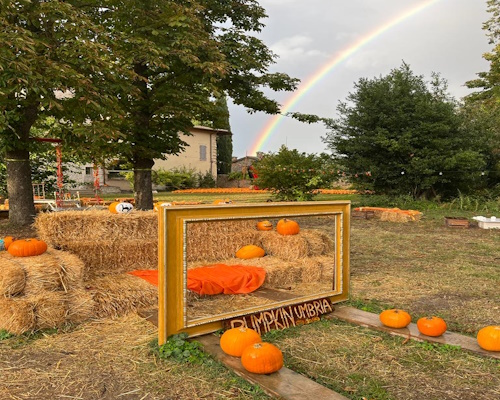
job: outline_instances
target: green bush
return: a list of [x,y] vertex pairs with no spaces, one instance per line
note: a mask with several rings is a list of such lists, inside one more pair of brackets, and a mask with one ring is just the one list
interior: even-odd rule
[[319,156],[312,154],[300,153],[296,149],[290,150],[285,146],[282,146],[277,154],[269,153],[256,163],[255,168],[259,177],[254,182],[259,188],[266,188],[272,191],[275,198],[284,201],[302,201],[311,200],[316,194],[317,189],[328,187],[333,180],[337,179],[337,175],[331,173],[332,167],[330,159],[323,155]]

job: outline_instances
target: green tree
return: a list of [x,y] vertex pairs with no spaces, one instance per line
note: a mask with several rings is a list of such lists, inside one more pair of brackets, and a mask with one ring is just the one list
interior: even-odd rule
[[330,123],[331,130],[324,139],[327,145],[340,159],[349,174],[359,177],[352,182],[360,188],[374,190],[379,193],[394,194],[407,194],[417,197],[453,196],[460,190],[465,193],[481,182],[476,178],[485,166],[484,156],[473,148],[471,139],[465,130],[461,129],[460,118],[456,111],[456,104],[446,93],[446,83],[435,73],[429,85],[423,77],[414,75],[407,64],[403,63],[400,68],[392,70],[387,76],[371,79],[362,78],[355,85],[355,91],[349,94],[346,102],[340,102],[337,109],[340,116]]
[[262,42],[250,33],[259,31],[262,27],[261,19],[265,17],[265,11],[253,0],[202,0],[190,2],[161,0],[155,1],[128,1],[111,0],[106,3],[106,8],[95,8],[94,12],[101,25],[107,27],[110,35],[117,31],[127,39],[117,43],[116,54],[117,59],[128,64],[138,78],[133,82],[139,96],[131,96],[127,93],[120,93],[119,99],[127,117],[118,123],[122,137],[112,145],[112,149],[122,158],[131,162],[134,170],[134,190],[136,194],[136,204],[139,209],[152,209],[151,170],[156,160],[180,153],[186,145],[181,135],[187,135],[194,120],[202,121],[211,120],[215,105],[209,99],[218,98],[225,92],[238,104],[242,104],[251,110],[257,110],[273,113],[279,112],[279,105],[265,96],[261,88],[268,87],[274,90],[293,90],[297,81],[283,74],[265,72],[274,59],[274,55]]
[[229,174],[231,171],[233,146],[229,117],[229,112],[225,95],[220,97],[216,99],[215,106],[216,108],[213,120],[212,128],[217,129],[227,130],[229,134],[225,135],[217,135],[217,174]]
[[[82,132],[81,128],[92,121],[94,143],[98,137],[109,139],[113,134],[107,121],[116,115],[115,91],[118,77],[122,78],[128,72],[120,70],[113,57],[113,39],[99,25],[94,23],[83,10],[78,1],[58,1],[0,0],[0,100],[0,150],[6,163],[7,175],[7,187],[10,205],[9,218],[13,224],[24,225],[31,223],[35,213],[32,194],[30,156],[33,145],[31,130],[36,122],[50,115],[63,122],[65,129],[77,136]],[[89,0],[86,4],[97,3]]]
[[320,155],[302,153],[295,149],[290,150],[284,144],[277,153],[269,153],[264,155],[254,166],[258,174],[258,178],[254,181],[258,187],[270,189],[276,199],[283,201],[294,201],[298,200],[302,201],[311,200],[316,193],[316,189],[327,187],[337,175],[332,173],[330,158]]
[[487,169],[488,186],[492,187],[500,184],[500,0],[488,0],[488,11],[493,15],[483,26],[493,47],[492,51],[485,54],[484,58],[490,63],[490,71],[477,73],[480,78],[466,82],[467,87],[479,90],[465,97],[465,104],[462,110],[465,126],[477,140],[487,158]]

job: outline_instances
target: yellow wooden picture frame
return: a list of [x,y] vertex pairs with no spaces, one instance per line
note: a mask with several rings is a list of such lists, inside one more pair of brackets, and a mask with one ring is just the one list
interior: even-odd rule
[[[159,212],[159,219],[158,312],[158,337],[160,345],[166,342],[168,336],[185,331],[191,337],[216,331],[223,328],[224,321],[235,317],[319,299],[328,298],[333,304],[348,299],[349,291],[349,250],[350,228],[350,201],[317,201],[313,202],[298,202],[181,206],[162,206]],[[186,232],[190,223],[200,221],[206,222],[226,220],[236,221],[250,219],[289,218],[304,217],[312,217],[329,216],[334,222],[334,277],[331,291],[310,294],[306,296],[277,302],[214,315],[209,318],[201,318],[194,321],[187,321],[187,290],[186,283],[187,269],[186,254],[188,250],[186,244]]]

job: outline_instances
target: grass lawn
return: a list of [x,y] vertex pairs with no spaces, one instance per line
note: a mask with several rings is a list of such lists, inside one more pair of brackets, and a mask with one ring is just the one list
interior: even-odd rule
[[[474,336],[482,326],[500,323],[500,230],[447,228],[444,223],[444,216],[471,216],[486,213],[437,208],[425,212],[421,221],[412,223],[398,223],[356,219],[352,220],[351,239],[351,296],[348,305],[377,313],[387,307],[403,308],[411,313],[414,323],[422,315],[437,315],[446,319],[450,331]],[[95,399],[262,399],[267,397],[260,389],[245,382],[213,360],[199,364],[184,364],[156,359],[152,354],[151,345],[156,333],[153,326],[134,314],[113,320],[98,320],[56,332],[44,332],[32,336],[10,337],[0,341],[0,399],[68,398]],[[282,349],[287,367],[314,379],[351,399],[389,399],[490,400],[500,398],[500,361],[490,358],[482,357],[453,346],[412,341],[338,321],[327,319],[305,326],[267,333],[265,339],[275,343]],[[194,195],[160,193],[156,198],[161,201],[201,201],[210,203],[219,198],[228,198],[236,202],[261,202],[269,200],[269,194]],[[365,205],[359,196],[321,195],[318,200],[350,199],[354,205]],[[16,228],[0,220],[0,237],[16,233]]]

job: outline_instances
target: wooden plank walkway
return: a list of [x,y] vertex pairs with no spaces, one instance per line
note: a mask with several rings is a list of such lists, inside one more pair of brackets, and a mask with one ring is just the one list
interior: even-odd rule
[[285,367],[274,373],[266,375],[254,374],[249,372],[244,369],[239,358],[227,355],[220,349],[219,338],[212,334],[201,336],[196,338],[203,346],[205,351],[213,356],[227,366],[238,375],[250,382],[258,385],[269,395],[275,397],[288,400],[348,400],[344,396],[325,387]]
[[[224,364],[235,373],[251,383],[259,385],[268,395],[281,399],[290,400],[348,400],[348,398],[321,385],[285,367],[279,371],[268,375],[253,374],[244,369],[239,358],[227,355],[221,349],[219,344],[220,338],[212,334],[195,337],[195,340],[201,343],[205,351]],[[158,311],[153,309],[151,310],[141,310],[138,314],[158,327]]]
[[340,306],[335,308],[334,312],[322,317],[328,319],[337,318],[341,320],[392,334],[416,340],[458,346],[465,350],[471,351],[482,355],[495,358],[500,359],[500,352],[492,352],[484,350],[477,344],[476,338],[462,335],[452,332],[445,332],[442,336],[436,337],[431,337],[421,334],[418,330],[416,323],[412,323],[406,328],[396,329],[387,327],[382,324],[379,319],[379,315],[354,308],[345,306]]

